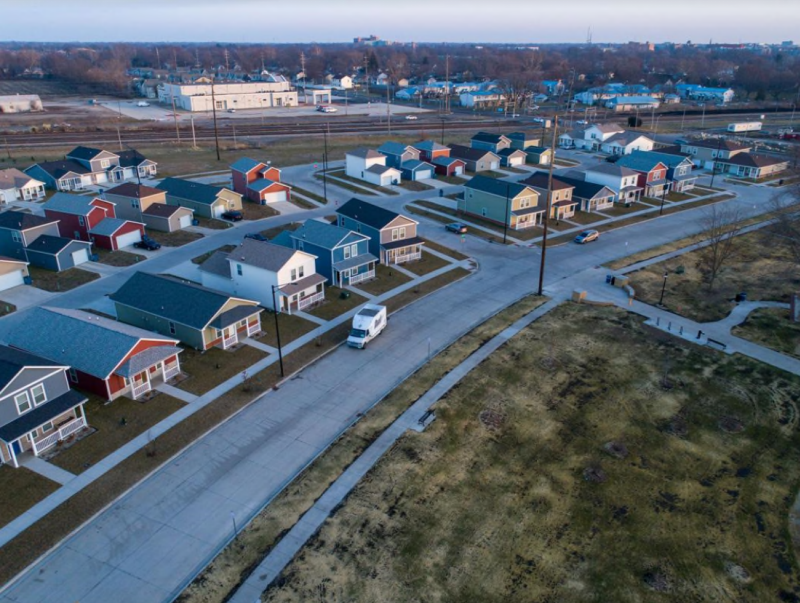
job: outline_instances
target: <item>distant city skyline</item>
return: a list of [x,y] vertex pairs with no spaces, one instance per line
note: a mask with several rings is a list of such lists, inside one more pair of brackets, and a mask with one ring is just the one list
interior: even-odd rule
[[789,0],[760,0],[756,10],[738,10],[730,0],[672,0],[661,8],[634,0],[568,0],[544,4],[531,0],[511,0],[493,5],[475,0],[440,1],[409,0],[396,6],[362,0],[348,0],[346,4],[330,0],[298,0],[280,3],[263,0],[142,0],[110,6],[98,5],[96,0],[38,0],[30,5],[6,2],[0,22],[0,40],[42,42],[118,42],[341,43],[372,34],[388,40],[403,42],[502,43],[583,43],[591,27],[593,43],[656,42],[732,43],[745,42],[777,43],[794,38],[800,18],[800,9]]

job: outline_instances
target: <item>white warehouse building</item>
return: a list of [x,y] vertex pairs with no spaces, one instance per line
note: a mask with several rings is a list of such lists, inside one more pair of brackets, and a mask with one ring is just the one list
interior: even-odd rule
[[[251,109],[298,106],[298,93],[284,77],[274,75],[271,81],[265,81],[242,83],[220,83],[213,86],[213,97],[217,110]],[[158,101],[169,105],[174,101],[176,107],[188,111],[212,111],[212,84],[174,84],[164,83],[158,87]]]

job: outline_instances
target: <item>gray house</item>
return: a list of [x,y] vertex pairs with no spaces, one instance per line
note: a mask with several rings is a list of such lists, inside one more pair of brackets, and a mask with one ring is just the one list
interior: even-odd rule
[[390,141],[383,144],[378,148],[378,152],[386,156],[386,165],[392,167],[400,169],[403,163],[414,160],[418,161],[420,158],[420,151],[412,146]]
[[369,252],[378,257],[382,264],[397,264],[420,259],[424,240],[417,235],[417,221],[392,211],[355,198],[352,198],[337,210],[337,224],[341,227],[369,236]]
[[0,345],[0,461],[17,468],[26,454],[37,456],[88,426],[83,408],[87,399],[84,395],[70,389],[67,373],[69,366],[47,360],[29,353]]
[[32,265],[56,271],[62,271],[89,261],[91,243],[67,238],[59,236],[58,220],[51,219],[17,211],[0,212],[0,255],[17,260],[26,261]]
[[481,149],[465,147],[461,145],[452,144],[448,146],[452,149],[449,157],[462,160],[469,171],[476,172],[494,170],[500,168],[500,157],[493,152]]
[[166,192],[167,204],[184,207],[194,210],[194,215],[206,218],[219,218],[225,211],[242,210],[242,195],[226,188],[204,184],[192,181],[176,178],[166,178],[159,183],[156,188]]
[[489,151],[496,153],[504,149],[507,149],[511,147],[511,140],[503,134],[495,134],[484,132],[479,132],[471,138],[470,143],[471,148]]

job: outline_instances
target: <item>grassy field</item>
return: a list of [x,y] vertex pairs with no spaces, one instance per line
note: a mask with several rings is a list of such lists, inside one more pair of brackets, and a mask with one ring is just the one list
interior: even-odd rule
[[[736,238],[737,256],[722,268],[711,291],[705,282],[700,259],[701,250],[696,250],[666,261],[651,265],[629,275],[638,300],[653,304],[659,301],[664,273],[668,273],[666,292],[664,298],[664,306],[673,312],[701,322],[715,321],[724,318],[733,308],[733,299],[739,292],[747,292],[749,301],[775,301],[788,302],[790,294],[800,288],[800,276],[794,268],[785,250],[770,243],[769,236],[761,231],[755,231]],[[679,266],[684,268],[683,274],[676,273]]]
[[786,519],[800,474],[798,415],[793,395],[800,381],[748,360],[697,349],[642,326],[639,319],[618,309],[568,305],[554,311],[513,339],[468,376],[435,407],[437,419],[423,434],[406,434],[353,491],[265,594],[265,601],[479,601],[483,602],[534,601],[582,602],[597,601],[792,601],[798,582]]
[[133,265],[146,259],[143,255],[126,251],[118,250],[114,251],[95,248],[95,252],[98,256],[98,262],[104,264],[117,267],[125,267]]
[[176,386],[195,395],[201,395],[218,385],[240,373],[268,355],[264,352],[248,345],[243,345],[234,351],[230,351],[214,348],[202,352],[186,347],[180,357],[181,369],[189,377]]
[[89,282],[100,278],[100,274],[77,268],[73,268],[60,272],[56,272],[33,266],[29,266],[29,272],[33,286],[46,291],[55,292],[61,292],[70,290]]
[[[326,287],[325,301],[319,305],[309,310],[308,313],[325,320],[331,320],[367,301],[367,299],[355,293],[348,291],[349,295],[346,299],[342,299],[341,295],[345,290],[332,286]],[[366,282],[356,283],[356,287],[361,286],[366,284]]]
[[[290,315],[285,312],[278,313],[278,324],[280,331],[281,341],[281,345],[285,346],[293,341],[318,327],[319,325],[296,315]],[[272,311],[265,309],[261,316],[263,334],[257,341],[273,347],[277,347],[277,339],[275,327],[275,317]]]
[[3,486],[0,490],[0,526],[4,526],[59,488],[59,484],[48,479],[24,467],[14,468],[9,465],[1,465],[0,470],[0,476]]
[[376,296],[380,295],[404,284],[411,280],[408,276],[389,266],[379,263],[376,267],[376,278],[370,281],[358,284],[356,288]]
[[785,354],[800,358],[800,324],[790,320],[790,313],[789,309],[771,308],[760,308],[750,313],[746,320],[731,331],[733,335],[746,339]]
[[178,599],[179,603],[221,603],[252,567],[298,519],[359,454],[411,404],[451,370],[491,338],[519,318],[545,302],[545,298],[529,297],[513,305],[476,328],[443,351],[397,387],[344,434],[321,456],[276,497],[274,501],[240,532],[237,546],[228,546],[204,571]]

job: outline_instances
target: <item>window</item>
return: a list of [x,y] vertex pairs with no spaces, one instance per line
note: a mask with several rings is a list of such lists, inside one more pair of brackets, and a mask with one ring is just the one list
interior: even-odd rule
[[292,281],[296,281],[297,279],[297,270],[293,268],[292,267],[290,274],[290,280]]
[[16,231],[12,231],[12,240],[17,243],[21,243],[22,241],[22,237],[20,232]]
[[345,225],[344,218],[343,216],[339,216],[339,225],[340,227],[344,227]]
[[302,251],[303,249],[304,251],[304,242],[300,241],[298,241],[297,244],[297,248]]
[[14,398],[19,414],[23,414],[31,409],[31,404],[27,392],[23,392],[13,397]]
[[53,430],[54,426],[52,421],[46,423],[40,428],[42,429],[42,433],[45,433]]
[[41,404],[46,401],[46,393],[43,384],[38,384],[32,388],[31,392],[33,400],[34,405],[37,406]]
[[298,269],[298,274],[299,278],[303,278],[304,276],[304,266],[300,266]]
[[242,276],[243,274],[243,269],[241,264],[237,264],[236,267],[236,269],[237,275]]
[[352,257],[356,257],[358,254],[358,249],[356,244],[350,246],[351,251],[351,255]]
[[168,325],[169,329],[169,333],[173,335],[176,334],[176,327],[174,322],[169,322]]
[[484,206],[481,210],[481,214],[482,216],[486,216],[487,214],[487,210]]
[[101,168],[106,169],[110,167],[110,162],[108,159],[104,159],[102,160],[101,161]]
[[85,226],[85,221],[84,216],[78,216],[78,222],[80,226]]
[[519,200],[519,207],[520,209],[529,208],[531,205],[531,200],[528,196]]
[[349,259],[350,257],[350,246],[345,246],[344,249],[344,259]]
[[75,369],[74,368],[70,368],[68,372],[69,374],[70,380],[75,383],[79,382],[78,381],[77,373]]
[[140,207],[140,203],[138,199],[132,199],[131,202],[131,207],[135,209],[139,209]]

